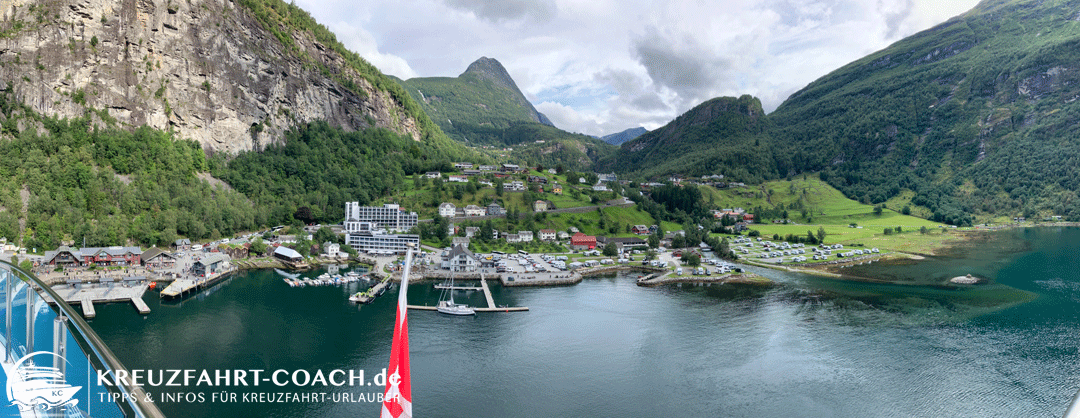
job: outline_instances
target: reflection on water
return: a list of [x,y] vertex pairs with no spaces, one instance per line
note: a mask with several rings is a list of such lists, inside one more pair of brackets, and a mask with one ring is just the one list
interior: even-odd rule
[[[942,256],[915,263],[879,263],[850,269],[857,275],[887,277],[901,284],[838,280],[764,270],[756,271],[779,283],[771,288],[724,285],[689,285],[640,288],[631,274],[590,278],[575,286],[544,288],[492,288],[496,304],[530,307],[529,312],[484,314],[461,318],[420,311],[409,312],[416,415],[448,417],[627,416],[794,416],[819,417],[926,416],[975,417],[994,416],[1059,417],[1080,384],[1080,265],[1075,256],[1080,245],[1080,228],[1005,231]],[[383,297],[360,309],[346,302],[349,290],[332,287],[290,288],[272,271],[253,271],[242,274],[202,299],[188,299],[181,308],[163,309],[149,293],[147,299],[154,311],[144,321],[126,305],[101,306],[92,325],[129,367],[309,369],[354,368],[373,374],[387,365],[395,298]],[[211,417],[242,416],[310,417],[377,416],[377,403],[318,402],[274,404],[213,404],[171,403],[160,405],[169,416]],[[410,286],[409,303],[434,305],[440,293],[428,283]],[[945,285],[947,278],[969,273],[989,279],[989,284],[970,286]],[[455,300],[483,307],[482,293],[459,291]],[[331,392],[369,393],[379,391],[366,388],[331,388]]]

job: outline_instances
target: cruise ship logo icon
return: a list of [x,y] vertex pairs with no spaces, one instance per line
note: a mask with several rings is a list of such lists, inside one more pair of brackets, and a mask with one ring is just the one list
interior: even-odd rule
[[82,386],[73,386],[66,383],[63,372],[54,367],[47,367],[35,366],[31,358],[40,355],[50,355],[60,357],[54,353],[45,351],[31,353],[10,364],[4,363],[3,368],[7,378],[7,384],[6,389],[9,401],[18,406],[21,412],[35,409],[44,411],[64,406],[77,404],[77,399],[73,399],[74,395],[80,390]]

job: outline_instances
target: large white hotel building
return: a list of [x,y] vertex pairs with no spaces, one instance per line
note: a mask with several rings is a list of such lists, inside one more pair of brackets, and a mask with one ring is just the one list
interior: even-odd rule
[[[351,229],[359,230],[356,223],[365,222],[375,223],[377,227],[391,231],[405,232],[410,230],[418,224],[418,216],[416,212],[406,212],[396,204],[386,204],[380,207],[370,206],[359,206],[359,202],[347,202],[345,210],[345,228],[347,231]],[[355,228],[350,228],[350,223],[354,224]]]
[[344,223],[346,235],[346,244],[351,246],[359,252],[365,252],[371,254],[398,254],[406,252],[407,244],[412,243],[419,247],[420,239],[419,235],[411,234],[388,234],[385,230],[407,231],[417,225],[418,215],[414,212],[405,213],[398,205],[387,204],[382,207],[362,207],[356,202],[346,202],[346,219]]

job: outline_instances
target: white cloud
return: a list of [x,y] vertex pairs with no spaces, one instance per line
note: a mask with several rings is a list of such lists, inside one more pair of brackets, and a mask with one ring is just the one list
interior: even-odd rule
[[978,0],[727,0],[706,3],[690,0],[659,2],[647,0],[369,0],[362,2],[339,0],[300,0],[300,5],[338,34],[339,39],[385,72],[402,77],[456,76],[481,55],[499,59],[529,99],[561,129],[601,136],[638,126],[654,129],[701,102],[716,96],[750,94],[759,97],[769,112],[793,92],[834,69],[974,7]]

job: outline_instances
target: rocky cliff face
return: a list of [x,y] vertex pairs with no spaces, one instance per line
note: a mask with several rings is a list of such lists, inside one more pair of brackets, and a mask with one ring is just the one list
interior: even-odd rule
[[[420,125],[389,92],[377,89],[347,65],[341,56],[304,32],[293,32],[293,47],[287,47],[257,21],[248,10],[231,0],[6,0],[0,14],[0,73],[10,84],[15,97],[43,115],[75,118],[91,110],[96,124],[114,118],[123,126],[142,126],[174,130],[178,136],[199,141],[206,150],[233,152],[260,148],[282,139],[282,133],[294,124],[324,119],[347,130],[382,127],[421,139]],[[354,85],[347,89],[338,80],[351,80]]]

